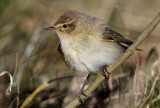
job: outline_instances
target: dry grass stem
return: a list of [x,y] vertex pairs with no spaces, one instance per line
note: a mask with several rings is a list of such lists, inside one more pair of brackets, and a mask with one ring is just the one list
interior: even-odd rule
[[10,82],[8,87],[6,91],[6,95],[10,95],[12,88],[13,82],[13,78],[11,74],[7,71],[4,71],[0,73],[0,76],[2,76],[6,74],[8,74],[10,79]]

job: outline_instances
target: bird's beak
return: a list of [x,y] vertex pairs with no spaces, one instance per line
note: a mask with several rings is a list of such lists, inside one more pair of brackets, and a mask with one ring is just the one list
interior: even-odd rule
[[54,26],[49,26],[51,27],[46,27],[45,30],[54,30],[58,29]]

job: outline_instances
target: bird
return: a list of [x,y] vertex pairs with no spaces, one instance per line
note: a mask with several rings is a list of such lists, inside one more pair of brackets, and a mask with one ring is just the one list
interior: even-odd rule
[[[80,95],[81,94],[85,96],[86,96],[84,92],[84,88],[87,81],[91,73],[96,73],[100,71],[102,71],[102,73],[105,77],[107,79],[109,78],[109,74],[110,74],[106,69],[105,67],[110,65],[114,63],[118,58],[122,56],[122,55],[133,42],[125,37],[119,33],[110,28],[103,19],[97,18],[81,12],[73,10],[66,12],[62,14],[56,22],[52,26],[44,28],[46,29],[44,30],[52,30],[56,31],[57,34],[60,42],[58,49],[62,57],[67,65],[68,66],[72,69],[78,72],[87,73],[88,75],[81,89]],[[79,94],[78,98],[80,102],[83,102]]]

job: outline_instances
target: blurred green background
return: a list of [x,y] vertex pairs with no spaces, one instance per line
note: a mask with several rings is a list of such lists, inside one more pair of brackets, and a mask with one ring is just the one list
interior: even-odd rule
[[[9,79],[7,75],[0,77],[0,108],[12,108],[19,107],[27,97],[30,94],[40,85],[51,79],[64,76],[73,75],[74,71],[69,69],[65,64],[57,50],[59,43],[59,39],[54,31],[45,31],[44,28],[53,25],[60,15],[69,10],[75,10],[86,13],[93,16],[104,19],[112,29],[114,29],[128,38],[134,41],[152,20],[160,11],[160,0],[87,0],[13,0],[1,0],[0,3],[0,72],[7,71],[14,76],[14,81],[11,93],[8,97],[5,94],[6,90],[9,83]],[[78,107],[84,107],[88,108],[97,107],[99,108],[104,107],[116,108],[118,107],[122,108],[127,107],[137,107],[141,105],[141,103],[145,102],[145,107],[159,107],[160,91],[159,83],[160,79],[159,73],[160,71],[160,24],[157,27],[143,43],[140,47],[144,51],[135,52],[117,71],[110,79],[109,83],[104,82],[103,87],[100,86],[97,90],[93,98],[86,102],[86,104]],[[64,79],[53,83],[34,98],[28,106],[28,108],[46,108],[61,107],[70,83],[71,79]],[[108,95],[102,98],[98,93]],[[154,89],[149,96],[152,86]],[[153,85],[153,81],[157,81],[155,85]],[[121,102],[124,98],[126,101]],[[90,105],[87,103],[93,103]]]

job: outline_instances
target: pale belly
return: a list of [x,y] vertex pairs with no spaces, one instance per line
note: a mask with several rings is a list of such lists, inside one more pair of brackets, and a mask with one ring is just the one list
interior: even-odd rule
[[67,47],[67,45],[62,49],[65,56],[66,63],[67,62],[68,62],[71,68],[77,70],[75,71],[88,72],[92,72],[96,73],[97,72],[104,66],[105,66],[109,65],[113,63],[122,55],[123,49],[119,46],[117,44],[103,43],[99,43],[95,45],[97,46],[91,46],[90,44],[86,44],[88,45],[84,47]]

